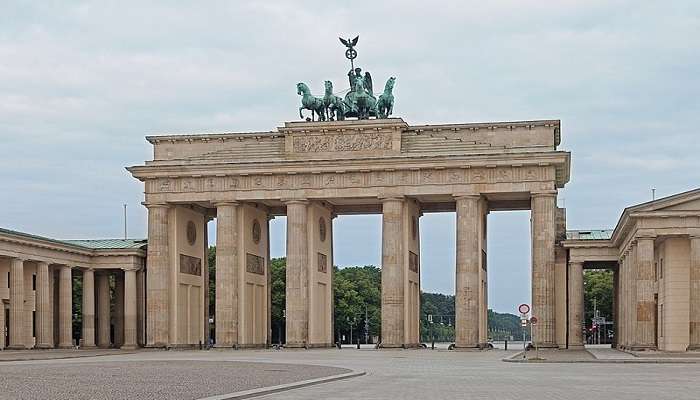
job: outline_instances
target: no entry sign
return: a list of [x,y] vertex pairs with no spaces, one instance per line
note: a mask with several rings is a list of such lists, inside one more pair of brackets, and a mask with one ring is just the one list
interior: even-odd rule
[[530,309],[530,306],[527,304],[521,304],[518,308],[518,309],[521,314],[525,314],[529,313]]
[[538,320],[537,318],[533,316],[533,317],[530,318],[530,323],[534,325],[537,324]]

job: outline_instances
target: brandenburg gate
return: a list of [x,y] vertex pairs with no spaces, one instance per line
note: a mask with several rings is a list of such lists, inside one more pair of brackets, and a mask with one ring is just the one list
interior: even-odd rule
[[502,210],[531,210],[532,236],[532,287],[533,313],[539,320],[533,340],[542,347],[556,347],[566,340],[567,277],[556,277],[555,269],[566,271],[566,254],[557,243],[565,238],[564,210],[557,208],[557,190],[569,182],[570,152],[560,151],[560,122],[555,120],[439,125],[410,125],[399,117],[351,120],[289,122],[271,132],[257,132],[153,136],[146,138],[153,146],[153,160],[127,169],[145,184],[145,205],[148,209],[148,241],[146,279],[146,344],[153,347],[191,346],[208,339],[207,223],[216,217],[216,270],[215,307],[216,347],[262,347],[270,344],[269,219],[287,215],[286,347],[327,347],[333,344],[333,217],[346,214],[382,214],[381,344],[382,348],[419,346],[420,258],[419,230],[423,212],[456,211],[456,348],[480,348],[487,343],[487,213]]

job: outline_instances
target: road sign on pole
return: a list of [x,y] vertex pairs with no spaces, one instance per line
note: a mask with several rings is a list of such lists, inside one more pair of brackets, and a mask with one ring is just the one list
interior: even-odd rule
[[522,314],[526,314],[530,312],[530,306],[527,304],[521,304],[520,306],[519,304],[518,311]]

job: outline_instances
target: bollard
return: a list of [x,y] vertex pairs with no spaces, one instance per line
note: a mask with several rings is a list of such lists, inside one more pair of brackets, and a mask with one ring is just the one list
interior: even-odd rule
[[508,340],[505,340],[504,343],[504,349],[507,350],[508,350]]

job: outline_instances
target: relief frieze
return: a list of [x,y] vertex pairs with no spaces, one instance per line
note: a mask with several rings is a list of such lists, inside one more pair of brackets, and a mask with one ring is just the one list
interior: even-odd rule
[[377,150],[392,150],[392,135],[389,133],[358,133],[354,134],[322,135],[300,136],[293,137],[293,151],[298,153],[337,152],[370,151]]
[[476,168],[463,167],[457,168],[366,171],[345,171],[314,173],[276,174],[255,174],[247,175],[170,178],[161,178],[148,180],[146,186],[148,193],[239,191],[237,190],[285,190],[306,189],[349,188],[422,185],[481,184],[553,180],[553,172],[544,167],[534,166],[509,166],[501,167],[491,166]]

